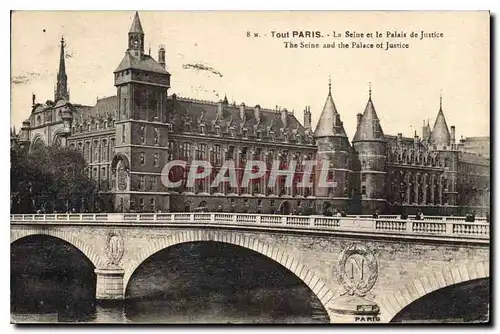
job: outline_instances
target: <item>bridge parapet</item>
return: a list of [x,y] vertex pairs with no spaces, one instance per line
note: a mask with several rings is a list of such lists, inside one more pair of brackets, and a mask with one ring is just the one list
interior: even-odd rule
[[[435,221],[433,220],[455,221],[462,221],[464,222],[466,217],[462,216],[424,216],[424,220],[428,220]],[[384,219],[400,219],[400,215],[379,215],[379,218]],[[488,223],[488,221],[487,217],[475,217],[475,221],[478,222]],[[348,215],[348,217],[365,218],[372,218],[372,216],[370,215]],[[409,215],[408,218],[411,219],[415,219],[415,215]]]
[[256,228],[297,230],[303,232],[326,232],[330,231],[381,234],[388,234],[394,237],[398,235],[418,237],[424,236],[439,237],[449,237],[489,243],[490,233],[490,223],[477,222],[471,223],[454,220],[413,220],[409,219],[405,220],[389,218],[341,217],[279,215],[267,215],[232,213],[206,213],[143,213],[77,214],[17,214],[11,215],[11,223],[50,224],[82,223],[87,224],[103,224],[107,223],[133,225],[147,224],[180,225],[205,225],[209,227],[228,226],[246,228]]

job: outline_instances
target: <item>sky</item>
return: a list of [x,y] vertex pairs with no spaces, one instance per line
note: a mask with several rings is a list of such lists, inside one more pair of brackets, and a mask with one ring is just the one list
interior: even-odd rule
[[[139,11],[145,35],[145,51],[157,59],[158,44],[165,44],[167,69],[172,74],[169,94],[207,100],[217,101],[226,94],[229,101],[253,106],[257,104],[270,109],[287,108],[302,122],[304,106],[310,105],[313,127],[318,120],[327,96],[330,77],[333,98],[349,138],[354,136],[357,113],[362,113],[367,102],[370,82],[372,89],[372,99],[385,134],[412,136],[415,130],[421,135],[422,121],[429,120],[432,129],[439,107],[440,93],[443,98],[443,109],[448,125],[456,125],[457,138],[490,135],[489,12],[290,12],[177,12]],[[11,78],[11,124],[18,128],[31,112],[32,93],[36,94],[37,103],[52,100],[59,62],[59,44],[62,35],[67,42],[66,63],[71,103],[94,105],[97,98],[114,95],[113,72],[120,62],[127,47],[127,35],[134,15],[133,11],[17,11],[12,13]],[[384,43],[388,41],[409,44],[409,48],[385,50],[378,49],[284,48],[284,41],[320,43],[345,42]],[[297,31],[319,31],[323,38],[272,38],[272,31],[283,33]],[[408,36],[413,30],[420,35],[421,31],[442,33],[443,37],[420,40]],[[387,31],[408,33],[406,38],[386,37]],[[366,34],[361,38],[347,38],[346,31]],[[367,38],[366,33],[382,32],[383,38]],[[260,37],[247,37],[247,32],[258,33]],[[333,40],[333,31],[344,36]]]

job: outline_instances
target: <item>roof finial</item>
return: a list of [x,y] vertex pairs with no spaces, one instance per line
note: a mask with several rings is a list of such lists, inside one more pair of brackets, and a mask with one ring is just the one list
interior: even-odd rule
[[329,85],[328,83],[329,87],[329,95],[331,95],[331,77],[329,74]]
[[440,111],[442,111],[442,90],[441,88],[440,95]]
[[369,100],[371,100],[372,92],[371,82],[369,82]]

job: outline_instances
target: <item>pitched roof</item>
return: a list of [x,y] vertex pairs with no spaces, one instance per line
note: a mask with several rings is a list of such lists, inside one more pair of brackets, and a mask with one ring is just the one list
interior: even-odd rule
[[142,55],[139,59],[130,54],[127,50],[124,57],[119,65],[114,72],[122,71],[128,69],[137,69],[145,71],[154,72],[164,74],[170,74],[160,64],[149,55]]
[[382,129],[371,98],[371,93],[370,96],[356,131],[353,141],[374,140],[384,140],[384,134]]
[[[254,129],[261,130],[265,136],[269,131],[274,131],[277,138],[280,137],[281,132],[283,129],[286,129],[288,133],[297,134],[303,136],[305,133],[304,128],[295,117],[292,113],[287,112],[286,116],[286,126],[283,125],[281,112],[275,110],[260,108],[260,121],[257,120],[255,116],[255,107],[245,107],[244,116],[246,117],[243,119],[240,116],[240,105],[228,104],[219,102],[219,103],[177,97],[174,100],[169,98],[169,102],[171,106],[170,121],[173,123],[174,129],[183,129],[186,120],[191,126],[194,129],[198,127],[199,124],[198,122],[203,114],[203,122],[211,128],[213,125],[219,125],[223,133],[231,126],[235,128],[237,134],[241,128],[247,128],[251,134]],[[218,116],[219,103],[221,103],[223,112],[221,117]]]
[[314,137],[325,137],[338,136],[347,137],[347,136],[343,127],[343,124],[338,113],[331,94],[331,88],[329,91],[324,107],[317,124],[316,128],[314,132]]
[[450,141],[450,135],[444,114],[441,107],[440,108],[438,114],[436,118],[432,132],[431,131],[430,142],[435,145],[449,145]]
[[144,34],[139,16],[138,12],[136,11],[131,27],[129,33],[140,33]]

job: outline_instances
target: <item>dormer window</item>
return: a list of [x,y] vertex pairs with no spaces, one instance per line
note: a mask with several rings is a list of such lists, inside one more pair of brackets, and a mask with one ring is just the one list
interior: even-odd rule
[[288,142],[288,133],[284,133],[283,136],[285,142]]
[[257,130],[256,134],[257,138],[257,139],[261,140],[262,138],[262,131],[261,130]]
[[245,127],[242,131],[243,138],[245,138],[246,140],[248,133],[248,131]]
[[219,125],[216,125],[215,127],[215,131],[217,136],[221,136],[221,130]]
[[274,131],[270,131],[269,134],[271,142],[272,141],[276,140],[275,139],[275,133]]
[[234,127],[230,127],[230,133],[232,137],[235,137],[235,131]]
[[204,124],[200,124],[200,130],[201,134],[205,135],[206,134],[205,130],[205,126]]
[[185,123],[185,131],[187,132],[191,132],[191,125],[189,123]]

